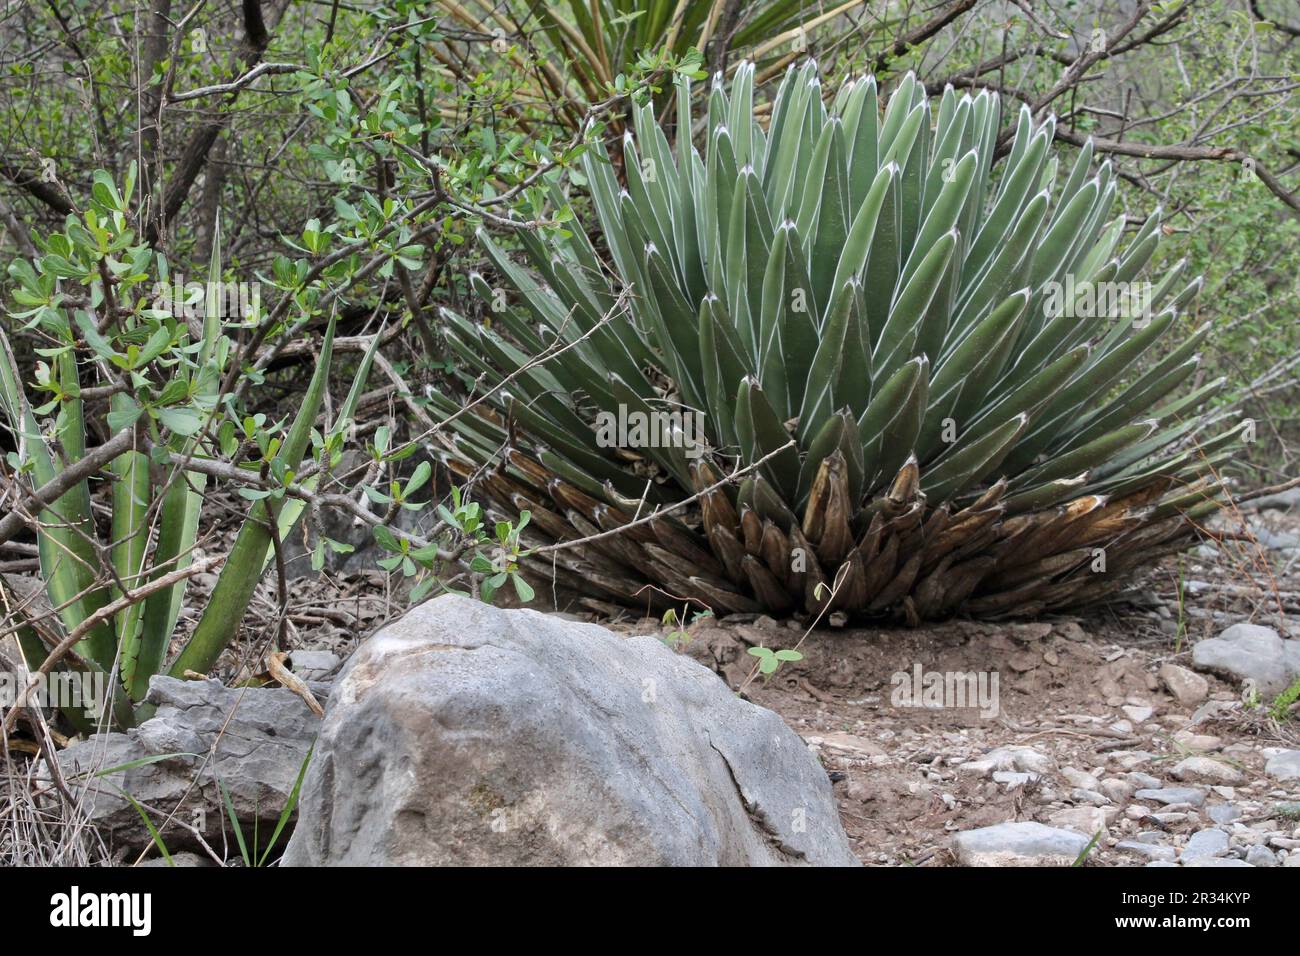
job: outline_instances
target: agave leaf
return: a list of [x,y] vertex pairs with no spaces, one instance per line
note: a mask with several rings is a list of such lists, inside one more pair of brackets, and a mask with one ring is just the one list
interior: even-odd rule
[[800,230],[802,236],[811,237],[809,273],[812,285],[811,291],[824,322],[829,314],[832,285],[846,241],[851,213],[850,208],[847,157],[842,121],[834,117],[826,128],[832,133],[826,174],[816,212],[815,223],[811,223],[808,230]]
[[[156,576],[189,567],[197,535],[206,476],[180,470],[164,493],[160,511],[158,538],[150,568]],[[183,603],[185,581],[180,581],[170,587],[151,594],[144,602],[139,641],[134,647],[124,646],[123,672],[131,698],[136,701],[143,700],[148,689],[149,679],[160,670]],[[133,651],[134,657],[130,667],[126,666]]]
[[1034,256],[1030,287],[1037,289],[1063,272],[1070,252],[1085,220],[1095,209],[1098,203],[1099,188],[1094,178],[1072,197],[1061,214],[1049,227],[1039,244]]
[[1040,171],[1048,144],[1048,137],[1041,135],[1034,137],[1025,154],[1017,160],[1009,159],[1002,180],[1002,187],[994,207],[985,219],[973,243],[967,260],[972,272],[979,273],[1002,247],[1016,224],[1021,219],[1032,194],[1032,188]]
[[807,383],[799,413],[798,434],[802,442],[807,441],[830,412],[834,387],[838,379],[844,355],[846,334],[853,298],[851,294],[839,297],[840,304],[833,315],[829,316],[817,347],[816,353],[806,378]]
[[[114,477],[112,501],[111,542],[110,550],[112,567],[119,586],[114,592],[119,596],[144,584],[149,537],[148,517],[152,501],[148,456],[141,452],[132,450],[121,454],[110,463],[109,470]],[[134,681],[144,603],[138,602],[127,607],[116,616],[116,635],[120,656],[123,683],[130,688]],[[119,411],[131,401],[126,395],[118,393],[109,402],[114,411]]]
[[924,461],[934,452],[946,419],[951,418],[961,408],[978,408],[982,405],[989,388],[1000,372],[1018,323],[1023,316],[1029,300],[1027,289],[1010,295],[981,322],[936,370],[931,385],[931,402],[917,445],[918,458]]
[[874,75],[858,82],[854,96],[850,98],[844,113],[846,138],[850,144],[849,164],[850,176],[849,188],[851,209],[859,208],[872,184],[876,171],[881,168],[878,152],[879,128],[879,111],[876,81]]
[[[79,597],[93,583],[95,567],[93,551],[77,529],[88,527],[89,511],[79,512],[82,495],[75,489],[38,515],[43,530],[37,541],[41,573],[52,606],[56,608],[66,629],[72,630],[90,613]],[[17,441],[21,461],[31,469],[30,479],[36,488],[54,479],[58,465],[40,430],[20,381],[20,375],[7,335],[0,328],[0,398],[10,429]],[[107,622],[78,645],[78,652],[110,668],[115,652],[115,640],[111,625]],[[61,434],[76,447],[84,447],[84,439],[75,437],[73,428],[80,419],[80,400],[75,400],[70,414],[64,419]],[[56,363],[64,385],[68,385],[67,366],[61,361]]]
[[865,488],[871,492],[883,481],[891,480],[913,451],[927,405],[929,366],[928,360],[922,355],[907,362],[880,388],[859,420],[858,426],[866,464]]
[[[183,678],[187,672],[206,674],[234,636],[263,571],[264,557],[271,546],[272,524],[278,518],[279,506],[271,497],[256,502],[240,530],[204,612],[194,632],[169,670],[170,676]],[[312,431],[325,396],[332,359],[335,319],[331,316],[320,348],[320,357],[300,408],[280,449],[279,456],[288,469],[298,469],[310,443]]]
[[796,409],[792,406],[799,384],[806,382],[818,347],[818,329],[810,296],[810,282],[805,271],[800,242],[794,224],[788,220],[777,228],[764,278],[759,367],[763,374],[763,387],[773,405],[787,416],[794,414]]
[[1165,314],[1134,334],[1121,341],[1108,354],[1093,358],[1056,397],[1044,412],[1039,422],[1024,439],[1008,464],[1013,467],[1023,467],[1041,450],[1064,433],[1072,435],[1074,430],[1065,424],[1077,416],[1078,410],[1110,387],[1119,375],[1168,329],[1173,320],[1172,314]]
[[[841,252],[837,255],[837,264],[833,280],[833,288],[843,290],[851,278],[862,279],[868,275],[868,257],[880,233],[877,225],[880,220],[881,210],[898,171],[893,165],[881,169],[876,175],[854,218]],[[892,247],[894,275],[897,269],[897,248],[895,243]],[[832,302],[826,313],[835,306]],[[888,309],[888,302],[883,308]]]
[[935,245],[948,235],[955,235],[954,230],[968,196],[977,163],[977,155],[973,151],[968,153],[956,164],[930,208],[899,282],[904,288],[926,259]]
[[[872,290],[895,290],[901,266],[901,249],[899,195],[898,179],[902,173],[897,165],[886,164],[882,169],[882,174],[888,172],[888,176],[882,187],[881,204],[874,233],[870,238],[870,252],[865,271],[864,286]],[[867,300],[869,341],[878,341],[888,317],[893,297],[873,293]]]
[[[986,268],[969,282],[954,312],[951,328],[952,336],[962,335],[993,303],[1002,299],[1014,288],[1013,284],[1023,273],[1025,264],[1031,259],[1042,223],[1049,205],[1048,194],[1040,191],[1026,206],[1011,232]],[[966,270],[976,269],[969,255],[964,264]]]
[[[760,470],[788,500],[792,500],[797,492],[799,468],[799,455],[794,445],[777,452],[791,440],[791,436],[759,385],[748,377],[740,383],[737,402],[746,406],[745,419],[751,431],[750,446],[745,449],[747,463],[752,464],[770,454],[777,453]],[[741,440],[743,447],[747,438],[742,432]],[[738,414],[738,431],[740,431],[740,418]]]
[[761,338],[758,319],[761,314],[763,282],[774,239],[774,230],[758,176],[751,168],[740,173],[729,226],[731,234],[728,247],[728,260],[722,275],[724,285],[723,298],[735,319],[742,341],[751,356],[760,355],[758,344]]
[[[104,607],[110,599],[108,588],[93,586],[98,572],[98,560],[93,542],[95,537],[88,480],[82,480],[60,498],[50,510],[58,515],[57,523],[63,525],[50,541],[58,553],[54,560],[59,566],[60,585],[68,591],[65,600],[72,595],[81,595],[64,618],[65,626],[74,612],[76,616],[76,625]],[[76,362],[71,351],[64,351],[54,361],[54,367],[64,392],[74,396],[62,402],[56,422],[59,453],[53,460],[56,467],[68,467],[85,455],[84,403],[81,399]],[[112,623],[105,621],[95,627],[79,645],[79,652],[106,669],[111,668],[117,647]],[[43,534],[38,537],[38,550],[44,557],[43,540]]]
[[1057,457],[1035,468],[1022,472],[1010,484],[1017,490],[1052,481],[1087,470],[1124,448],[1148,437],[1153,433],[1158,423],[1151,421],[1144,421],[1120,428],[1089,443],[1069,453]]
[[1087,347],[1079,346],[1059,358],[1022,385],[1009,390],[995,389],[995,395],[999,395],[986,410],[980,412],[964,432],[964,437],[971,439],[982,436],[1001,424],[1022,413],[1028,414],[1031,423],[1044,406],[1056,393],[1062,381],[1068,381],[1082,364],[1088,354]]
[[922,263],[914,270],[910,280],[902,288],[872,353],[872,378],[876,380],[887,378],[905,361],[911,358],[932,300],[945,276],[958,240],[956,232],[951,230],[931,245]]
[[955,445],[954,450],[933,467],[926,470],[922,480],[922,489],[932,502],[939,503],[947,501],[996,469],[1011,448],[1028,421],[1028,416],[1022,413],[979,438]]

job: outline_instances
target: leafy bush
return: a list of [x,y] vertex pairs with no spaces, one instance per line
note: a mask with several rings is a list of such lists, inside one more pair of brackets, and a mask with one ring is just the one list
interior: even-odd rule
[[[75,656],[85,669],[121,677],[111,682],[113,694],[142,702],[151,676],[162,670],[180,610],[198,536],[207,480],[203,465],[223,456],[237,460],[251,450],[253,472],[265,486],[240,489],[251,505],[212,596],[187,644],[169,668],[171,674],[206,673],[232,638],[275,549],[302,515],[302,500],[285,503],[306,459],[338,454],[369,366],[369,355],[325,436],[313,430],[331,377],[333,322],[325,330],[315,371],[292,422],[267,423],[263,416],[238,418],[226,378],[235,348],[227,332],[218,239],[212,258],[201,319],[193,331],[166,296],[159,303],[152,277],[168,278],[166,262],[137,240],[130,224],[134,166],[121,193],[105,172],[96,175],[93,197],[82,217],[69,216],[65,230],[46,239],[46,252],[33,263],[18,259],[10,268],[18,310],[10,314],[41,339],[34,396],[29,396],[6,335],[1,331],[0,402],[18,445],[8,464],[40,490],[62,477],[74,478],[36,517],[42,581],[64,627],[59,642],[75,639]],[[111,483],[111,521],[107,538],[98,536],[92,513],[91,479]],[[95,431],[115,437],[88,454],[88,392],[109,397]],[[22,631],[24,654],[34,668],[49,655],[35,626]],[[129,724],[131,710],[119,699],[116,719]],[[86,386],[87,375],[104,384]],[[320,473],[305,480],[312,488]]]

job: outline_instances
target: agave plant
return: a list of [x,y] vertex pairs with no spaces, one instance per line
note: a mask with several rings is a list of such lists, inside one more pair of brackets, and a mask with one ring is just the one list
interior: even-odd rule
[[[999,98],[945,91],[933,105],[913,76],[903,78],[882,112],[872,77],[844,85],[826,106],[814,64],[786,72],[765,130],[754,118],[753,69],[740,68],[728,91],[716,77],[707,98],[704,153],[685,135],[672,144],[644,106],[623,143],[626,189],[600,149],[585,156],[583,168],[612,269],[579,227],[552,242],[526,235],[532,273],[515,263],[484,233],[480,241],[517,302],[479,323],[447,312],[453,345],[466,363],[466,395],[435,397],[455,422],[445,461],[504,513],[532,512],[531,533],[574,544],[543,554],[534,569],[605,601],[644,603],[646,588],[722,611],[834,611],[917,620],[959,612],[983,616],[1026,614],[1099,599],[1165,551],[1185,546],[1223,493],[1215,476],[1236,431],[1205,437],[1195,410],[1221,383],[1171,397],[1194,370],[1206,327],[1158,351],[1198,287],[1177,264],[1126,306],[1095,291],[1133,287],[1161,237],[1154,216],[1125,241],[1125,219],[1114,210],[1116,179],[1085,147],[1066,169],[1052,153],[1053,125],[1020,112],[1005,162],[992,169],[999,128]],[[635,420],[662,428],[612,442],[607,425]],[[690,130],[691,85],[677,86],[678,130]],[[472,282],[485,301],[501,307],[506,295],[476,274]]]

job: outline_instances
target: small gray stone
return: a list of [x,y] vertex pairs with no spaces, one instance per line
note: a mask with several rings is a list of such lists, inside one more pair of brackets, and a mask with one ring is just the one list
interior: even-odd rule
[[213,860],[189,851],[176,851],[170,853],[171,860],[161,856],[152,857],[134,865],[141,867],[157,868],[168,867],[184,868],[201,867],[210,867],[215,865]]
[[1097,791],[1083,788],[1075,788],[1071,791],[1070,799],[1076,803],[1086,804],[1099,807],[1107,805],[1111,802],[1106,796]]
[[1160,779],[1149,774],[1134,771],[1136,772],[1129,772],[1126,776],[1127,780],[1140,789],[1154,790],[1163,787],[1163,783]]
[[1128,751],[1114,751],[1111,756],[1124,771],[1134,771],[1140,766],[1148,764],[1157,757],[1149,751],[1135,750]]
[[1173,740],[1180,748],[1200,753],[1206,753],[1220,749],[1222,745],[1222,738],[1212,735],[1198,734],[1185,730],[1176,732],[1173,736]]
[[1264,547],[1270,550],[1285,550],[1300,547],[1300,536],[1284,532],[1276,532],[1262,525],[1253,529],[1257,541]]
[[1152,716],[1154,712],[1153,708],[1149,706],[1125,705],[1121,708],[1128,718],[1135,724],[1140,724],[1149,720]]
[[1248,850],[1245,859],[1248,864],[1258,867],[1274,867],[1278,866],[1278,860],[1276,854],[1267,848],[1261,845],[1255,845]]
[[1132,783],[1118,778],[1111,777],[1103,780],[1099,783],[1099,789],[1110,801],[1121,804],[1131,798],[1136,788]]
[[1135,799],[1155,802],[1167,805],[1180,804],[1188,804],[1194,807],[1200,807],[1205,803],[1206,793],[1203,789],[1187,787],[1169,787],[1158,789],[1146,789],[1138,790],[1134,795]]
[[1241,818],[1242,814],[1241,810],[1233,804],[1216,804],[1206,808],[1206,813],[1215,824],[1225,825]]
[[1226,719],[1235,711],[1241,710],[1241,702],[1237,700],[1210,699],[1198,706],[1189,719],[1186,729],[1190,730],[1207,722]]
[[1287,780],[1300,779],[1300,750],[1286,750],[1269,759],[1265,767],[1265,774],[1279,780]]
[[1032,780],[1037,779],[1039,775],[1030,773],[1011,771],[996,771],[991,775],[994,782],[1003,784],[1010,788],[1028,784]]
[[1182,865],[1186,867],[1249,867],[1252,865],[1243,860],[1233,858],[1217,857],[1200,857],[1189,861],[1184,861]]
[[1097,778],[1087,772],[1071,766],[1061,767],[1060,774],[1072,787],[1088,789],[1095,789],[1098,784]]
[[1206,829],[1197,832],[1191,836],[1183,848],[1181,858],[1185,866],[1190,861],[1202,858],[1220,856],[1228,847],[1229,841],[1228,836],[1224,831],[1217,829]]
[[1169,662],[1159,668],[1158,676],[1175,699],[1182,707],[1195,707],[1205,700],[1209,693],[1208,681],[1201,675],[1184,667]]
[[1184,759],[1174,766],[1170,772],[1173,777],[1182,781],[1237,785],[1244,782],[1244,776],[1235,768],[1211,758],[1200,756],[1192,756]]
[[1076,831],[1084,834],[1090,838],[1097,833],[1107,830],[1107,816],[1105,811],[1099,807],[1091,806],[1081,806],[1056,811],[1050,815],[1047,822],[1053,826]]
[[1050,827],[1032,821],[1004,822],[993,826],[958,833],[953,839],[953,846],[958,862],[967,866],[1071,866],[1091,841],[1089,837],[1074,831]]
[[1116,849],[1125,852],[1150,860],[1163,860],[1172,861],[1176,859],[1177,853],[1173,847],[1153,845],[1143,842],[1125,841],[1117,844]]
[[1256,511],[1300,509],[1300,488],[1292,488],[1284,491],[1256,498],[1245,506]]
[[341,659],[335,654],[327,651],[295,650],[291,652],[289,662],[293,673],[305,680],[326,680],[341,666]]
[[[217,680],[184,681],[160,675],[152,678],[146,700],[156,708],[154,716],[126,733],[98,734],[70,746],[58,755],[64,774],[87,789],[84,803],[89,821],[118,844],[136,849],[153,843],[136,808],[123,795],[123,791],[142,804],[169,813],[180,804],[186,820],[198,821],[208,843],[218,842],[230,826],[220,780],[233,803],[235,815],[249,834],[256,825],[263,834],[273,830],[289,797],[321,723],[299,696],[286,688],[226,688]],[[193,839],[185,829],[172,826],[164,837],[170,849],[182,848]],[[319,700],[327,700],[328,685],[314,684],[310,687]],[[98,777],[103,769],[129,765],[129,769]]]
[[982,757],[960,764],[957,768],[959,772],[986,775],[996,771],[1010,771],[1040,774],[1050,773],[1055,767],[1052,758],[1030,747],[1018,746],[998,747]]

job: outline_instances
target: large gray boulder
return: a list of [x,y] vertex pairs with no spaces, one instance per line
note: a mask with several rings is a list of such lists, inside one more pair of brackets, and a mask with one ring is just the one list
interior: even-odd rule
[[427,602],[376,634],[355,653],[335,685],[303,791],[298,824],[283,865],[856,865],[838,818],[827,775],[804,743],[776,714],[739,699],[715,674],[652,637],[620,637],[600,627],[526,610],[504,610],[450,594]]
[[1270,698],[1282,692],[1300,675],[1300,641],[1281,638],[1272,628],[1240,622],[1224,630],[1218,637],[1199,641],[1193,648],[1193,660],[1196,668],[1244,680],[1253,680],[1260,692]]
[[[244,834],[250,842],[255,825],[264,847],[289,798],[321,723],[301,697],[284,688],[226,688],[218,680],[184,681],[157,675],[152,679],[146,701],[157,708],[153,717],[126,733],[103,733],[76,743],[59,754],[60,765],[74,792],[82,794],[87,817],[113,845],[140,848],[152,842],[148,831],[124,792],[144,807],[157,827],[171,815],[201,832],[212,845],[220,847],[224,829],[230,848],[236,846],[218,780],[225,785]],[[171,824],[162,835],[168,848],[197,845],[190,829]],[[310,684],[316,698],[325,699],[328,685]],[[128,769],[103,772],[128,765]]]

